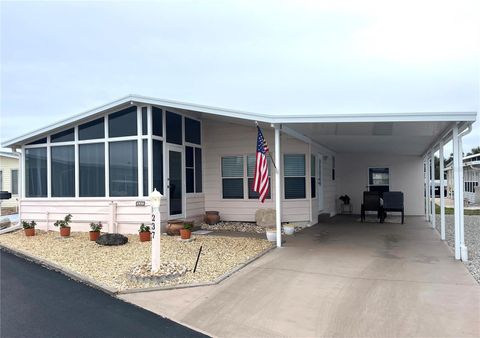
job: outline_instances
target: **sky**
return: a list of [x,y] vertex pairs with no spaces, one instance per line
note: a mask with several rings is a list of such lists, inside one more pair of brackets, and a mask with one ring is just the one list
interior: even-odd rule
[[[1,45],[0,140],[4,141],[130,94],[136,94],[268,114],[310,114],[344,112],[359,114],[366,112],[479,111],[479,1],[460,0],[456,1],[341,1],[224,1],[78,2],[64,1],[48,2],[2,1],[0,5]],[[464,151],[480,144],[480,125],[477,121],[472,133],[464,138]]]

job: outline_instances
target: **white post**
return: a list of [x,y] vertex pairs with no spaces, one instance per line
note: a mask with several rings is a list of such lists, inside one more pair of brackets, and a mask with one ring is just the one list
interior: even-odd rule
[[152,243],[151,258],[152,274],[158,271],[160,267],[160,245],[161,225],[160,212],[159,208],[162,195],[155,189],[150,195],[150,198],[152,210],[152,221],[151,225]]
[[281,138],[280,129],[280,125],[276,124],[275,127],[275,162],[276,166],[275,179],[275,198],[276,220],[276,241],[277,247],[281,247],[281,216],[282,212],[281,207],[281,167],[282,169],[281,153],[280,136]]
[[439,147],[439,170],[440,178],[439,176],[440,182],[440,208],[441,232],[440,230],[442,240],[445,240],[445,198],[444,193],[445,189],[444,172],[444,146],[443,141],[441,141]]
[[461,155],[459,154],[458,139],[458,127],[459,126],[455,125],[452,132],[453,152],[454,160],[453,158],[454,189],[453,187],[454,207],[454,213],[455,235],[455,259],[461,259],[460,246],[460,209],[463,204],[460,200],[460,191],[464,191],[462,185],[460,181],[460,177],[459,173],[461,168],[460,161]]
[[465,244],[464,221],[464,189],[463,166],[463,156],[462,137],[463,136],[459,135],[458,140],[458,147],[459,161],[460,167],[458,173],[460,185],[459,196],[459,235],[460,255],[462,261],[468,261],[468,252],[467,247]]
[[435,212],[435,153],[432,149],[431,158],[431,225],[434,230],[436,225]]
[[426,216],[427,221],[430,221],[431,216],[430,205],[431,207],[430,200],[430,154],[427,154],[426,163],[426,184],[425,191],[427,203],[426,208],[427,206],[427,218]]
[[428,202],[429,204],[428,197],[429,192],[428,185],[428,157],[425,157],[424,160],[424,197],[425,207],[424,205],[425,211],[425,220],[428,221],[428,216],[429,218],[428,211]]

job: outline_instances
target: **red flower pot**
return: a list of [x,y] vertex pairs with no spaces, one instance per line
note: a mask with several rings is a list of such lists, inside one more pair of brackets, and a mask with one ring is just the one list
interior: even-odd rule
[[63,237],[68,237],[70,236],[70,232],[71,228],[69,227],[61,227],[60,230],[60,235]]
[[99,238],[100,234],[100,231],[90,231],[89,233],[90,241],[95,241]]
[[151,232],[147,231],[149,232],[139,232],[139,237],[141,242],[143,242],[150,241],[151,239]]
[[191,230],[187,229],[180,229],[181,240],[182,239],[186,240],[189,239],[191,236]]
[[28,228],[24,229],[25,233],[26,236],[35,236],[35,228]]

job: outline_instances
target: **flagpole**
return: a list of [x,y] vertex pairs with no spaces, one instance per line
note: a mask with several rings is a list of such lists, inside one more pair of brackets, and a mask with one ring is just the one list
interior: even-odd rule
[[[277,167],[273,158],[269,150],[268,149],[268,154],[271,160],[271,161],[277,171]],[[259,121],[255,121],[255,124],[257,128],[260,128],[258,122]]]

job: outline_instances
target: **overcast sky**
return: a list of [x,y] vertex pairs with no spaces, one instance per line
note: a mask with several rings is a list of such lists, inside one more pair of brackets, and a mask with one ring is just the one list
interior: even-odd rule
[[[3,141],[132,93],[149,96],[271,114],[307,114],[340,112],[479,111],[479,15],[479,1],[323,1],[242,1],[76,2],[1,2],[1,137]],[[480,144],[480,129],[477,121],[474,131],[464,139],[465,150]]]

